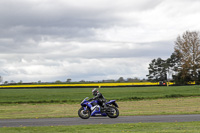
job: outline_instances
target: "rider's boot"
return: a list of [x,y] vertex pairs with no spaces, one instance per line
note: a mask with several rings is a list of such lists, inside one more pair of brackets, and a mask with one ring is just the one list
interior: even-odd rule
[[105,103],[102,105],[102,112],[106,112],[107,108],[108,108]]

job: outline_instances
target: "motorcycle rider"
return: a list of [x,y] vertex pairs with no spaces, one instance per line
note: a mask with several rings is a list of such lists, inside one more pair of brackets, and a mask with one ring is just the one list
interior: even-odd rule
[[106,104],[106,99],[104,97],[97,89],[98,88],[94,88],[92,91],[92,94],[95,96],[93,98],[89,99],[89,101],[93,100],[97,100],[98,101],[100,106],[101,106],[104,112],[106,109],[107,108],[105,102]]

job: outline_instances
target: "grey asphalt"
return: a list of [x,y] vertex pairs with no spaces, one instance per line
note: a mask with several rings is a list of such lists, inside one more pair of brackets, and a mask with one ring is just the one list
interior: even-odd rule
[[106,117],[90,117],[90,118],[85,120],[77,117],[78,118],[53,118],[35,119],[14,119],[0,120],[0,127],[14,127],[33,126],[49,126],[68,125],[77,125],[96,124],[106,124],[125,123],[136,123],[143,122],[141,123],[160,122],[183,122],[196,121],[200,121],[200,114],[196,114],[194,115],[165,115],[147,116],[120,116],[117,118],[113,119]]

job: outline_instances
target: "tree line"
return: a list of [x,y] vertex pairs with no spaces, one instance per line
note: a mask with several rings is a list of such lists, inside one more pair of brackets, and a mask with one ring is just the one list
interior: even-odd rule
[[15,80],[11,80],[10,82],[8,81],[4,81],[3,83],[3,79],[1,75],[0,77],[0,84],[9,85],[13,85],[28,84],[60,84],[73,83],[71,84],[76,83],[118,83],[133,82],[146,82],[149,80],[142,78],[144,79],[136,78],[138,77],[124,79],[123,77],[119,77],[119,79],[113,80],[115,79],[110,79],[95,81],[89,81],[83,80],[77,81],[73,81],[71,80],[73,79],[69,78],[65,81],[58,80],[51,82],[43,82],[40,80],[37,82],[24,82],[21,80],[18,82],[13,81]]
[[193,31],[187,31],[182,34],[182,36],[179,35],[176,39],[174,47],[174,51],[169,58],[165,60],[160,58],[154,59],[151,62],[148,67],[149,73],[147,76],[148,80],[157,82],[160,81],[169,81],[169,79],[177,83],[178,84],[185,84],[190,81],[194,81],[199,84],[200,82],[200,37],[199,32]]

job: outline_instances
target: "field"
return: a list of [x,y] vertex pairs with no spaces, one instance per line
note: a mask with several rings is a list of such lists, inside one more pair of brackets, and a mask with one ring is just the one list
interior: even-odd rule
[[[117,103],[119,104],[120,108],[119,108],[121,116],[134,115],[147,115],[180,114],[200,114],[200,109],[199,105],[200,101],[200,86],[172,86],[168,87],[135,87],[113,88],[101,88],[100,90],[104,95],[108,99],[117,99]],[[60,117],[77,117],[77,111],[80,107],[80,103],[84,97],[92,97],[91,92],[92,88],[55,88],[53,89],[0,89],[0,119],[25,118],[37,118]]]
[[200,122],[183,122],[179,123],[140,123],[120,124],[114,124],[106,125],[102,124],[96,125],[89,125],[69,126],[60,126],[40,127],[15,127],[17,128],[12,127],[8,127],[0,128],[0,132],[5,133],[46,133],[44,132],[53,133],[95,133],[122,133],[132,132],[137,133],[199,133],[200,129]]
[[[117,99],[117,103],[119,104],[120,116],[141,115],[152,115],[175,114],[200,114],[200,86],[172,86],[168,87],[164,86],[160,87],[127,87],[105,88],[101,88],[99,89],[107,99]],[[78,117],[77,111],[80,107],[80,102],[86,97],[92,97],[91,92],[92,88],[60,88],[36,89],[29,88],[25,89],[0,89],[0,119],[28,118],[35,118],[68,117]],[[6,127],[0,128],[0,132],[7,133],[29,133],[33,132],[36,133],[47,132],[51,133],[62,132],[139,132],[141,133],[146,132],[153,133],[157,132],[161,133],[167,132],[180,133],[185,132],[190,133],[198,133],[200,129],[200,122],[184,122],[182,123],[136,123],[126,124],[96,125],[62,126],[40,127],[20,127],[12,128]]]
[[[0,102],[1,104],[6,103],[78,103],[83,99],[86,97],[92,97],[92,96],[91,92],[92,88],[66,88],[38,89],[34,89],[28,88],[30,89],[0,89]],[[105,88],[101,88],[99,89],[102,94],[107,98],[105,99],[115,99],[119,101],[127,101],[134,100],[151,99],[170,98],[181,97],[200,96],[200,87],[198,86],[173,86],[167,87],[165,86],[161,87],[155,86],[157,87],[127,87]]]

